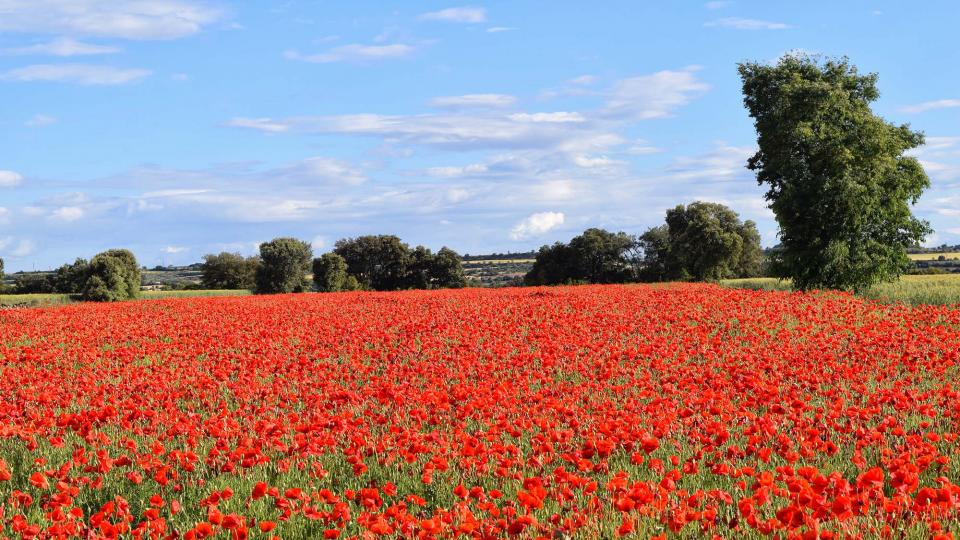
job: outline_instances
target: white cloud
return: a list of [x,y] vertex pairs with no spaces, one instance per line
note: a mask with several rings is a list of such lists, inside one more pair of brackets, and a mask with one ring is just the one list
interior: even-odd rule
[[162,40],[179,38],[199,32],[203,27],[221,19],[221,11],[201,2],[190,0],[0,0],[0,31],[119,38],[138,40]]
[[489,170],[488,166],[484,164],[472,164],[461,167],[453,166],[429,167],[425,172],[428,176],[442,178],[457,178],[482,175],[486,174]]
[[63,207],[57,208],[51,212],[51,218],[57,221],[66,222],[74,222],[84,217],[84,211],[82,208],[75,206],[65,206]]
[[57,118],[49,115],[41,114],[37,114],[25,122],[24,126],[31,127],[43,127],[55,124],[57,122]]
[[166,254],[172,254],[170,255],[182,253],[188,251],[189,249],[188,247],[180,246],[165,246],[161,251]]
[[486,21],[486,9],[478,7],[466,7],[455,7],[427,13],[421,14],[418,18],[422,20],[451,22],[462,23],[481,23]]
[[9,246],[13,246],[15,241],[17,247],[13,247],[9,252],[10,256],[15,257],[25,257],[30,255],[35,252],[36,246],[32,240],[26,239],[21,239],[16,243],[16,239],[9,237],[0,241],[0,247],[5,249]]
[[602,111],[605,116],[623,120],[638,120],[668,117],[676,109],[683,106],[709,89],[708,85],[697,79],[693,68],[680,71],[662,71],[650,75],[627,78],[616,83]]
[[0,170],[0,187],[13,187],[18,185],[22,183],[23,179],[22,175],[14,171],[6,170]]
[[303,160],[289,166],[277,169],[271,173],[271,176],[284,182],[295,181],[300,181],[312,184],[319,182],[328,182],[343,183],[351,185],[358,185],[366,181],[366,177],[361,170],[344,161],[323,157],[315,157]]
[[268,133],[281,133],[289,130],[291,126],[287,123],[274,121],[269,118],[233,118],[224,124],[229,127],[244,128],[252,129]]
[[8,209],[4,207],[0,207],[0,224],[4,224],[9,223],[9,217],[8,217],[10,213]]
[[119,85],[138,81],[150,75],[152,71],[141,69],[126,69],[103,65],[73,64],[38,64],[10,70],[0,75],[0,80],[24,82],[34,82],[38,81],[74,83],[84,85]]
[[585,155],[578,155],[573,158],[575,165],[584,168],[603,168],[622,165],[623,161],[614,160],[606,156],[601,156],[593,157]]
[[921,113],[933,110],[948,108],[953,108],[960,107],[960,99],[942,99],[940,100],[930,101],[903,107],[899,110],[906,113]]
[[491,33],[498,33],[512,31],[516,30],[516,28],[512,27],[491,27],[486,30],[486,32]]
[[115,47],[98,45],[80,42],[71,38],[59,38],[52,41],[28,46],[0,49],[0,55],[7,56],[16,56],[39,55],[67,57],[89,55],[98,55],[118,53],[121,49]]
[[430,105],[435,108],[448,109],[485,108],[502,108],[514,105],[517,101],[516,97],[502,94],[469,94],[458,96],[446,96],[434,98],[430,101]]
[[705,23],[704,26],[711,27],[717,27],[741,30],[778,30],[791,28],[790,25],[783,23],[754,19],[738,17],[727,17]]
[[565,220],[564,214],[560,212],[539,212],[531,215],[516,224],[510,231],[509,236],[512,240],[521,241],[541,236],[546,233],[562,225]]
[[[311,241],[311,246],[314,250],[321,250],[327,246],[328,242],[327,238],[322,235],[316,235]],[[319,254],[315,251],[315,255]]]
[[568,81],[570,84],[579,85],[589,85],[594,83],[598,80],[596,76],[587,74],[579,76]]
[[706,180],[726,180],[738,175],[746,177],[751,174],[746,168],[746,162],[756,151],[756,147],[737,147],[719,143],[713,150],[705,154],[691,157],[685,156],[676,158],[667,170],[674,180],[689,180],[693,179]]
[[518,113],[509,115],[508,118],[518,122],[528,122],[565,123],[574,123],[585,122],[586,118],[580,113],[574,112],[558,111],[560,112],[540,113]]
[[284,52],[284,58],[314,63],[330,63],[346,61],[360,62],[402,58],[410,55],[417,50],[415,46],[404,44],[374,45],[350,44],[333,48],[323,53],[305,55],[293,50]]

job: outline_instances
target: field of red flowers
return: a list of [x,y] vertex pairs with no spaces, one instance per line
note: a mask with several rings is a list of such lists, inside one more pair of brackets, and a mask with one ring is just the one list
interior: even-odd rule
[[960,527],[960,424],[960,310],[943,307],[912,308],[870,303],[845,295],[810,295],[731,290],[706,284],[663,287],[619,286],[386,293],[350,293],[151,301],[0,312],[0,538],[426,538],[797,537],[947,538]]

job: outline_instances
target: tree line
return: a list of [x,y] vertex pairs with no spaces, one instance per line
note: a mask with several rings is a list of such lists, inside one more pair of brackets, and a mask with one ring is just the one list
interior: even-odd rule
[[579,283],[608,283],[674,281],[717,281],[728,278],[760,276],[763,270],[764,257],[755,223],[749,220],[743,223],[735,212],[722,204],[698,201],[687,205],[679,205],[667,211],[665,224],[651,228],[639,236],[593,228],[588,229],[568,242],[544,246],[537,252],[533,267],[523,279],[526,285],[545,285]]
[[[201,285],[208,288],[247,289],[263,294],[298,292],[314,289],[321,292],[360,290],[384,291],[414,289],[460,288],[466,286],[466,279],[460,257],[454,250],[444,247],[435,253],[423,246],[412,248],[395,235],[369,235],[339,240],[331,251],[314,259],[311,244],[294,238],[278,238],[260,245],[259,256],[245,257],[235,253],[222,253],[204,257]],[[312,273],[312,282],[307,277]]]

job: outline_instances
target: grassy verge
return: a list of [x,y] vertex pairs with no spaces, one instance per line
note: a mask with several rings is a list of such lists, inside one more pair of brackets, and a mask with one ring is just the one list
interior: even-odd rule
[[[0,307],[36,307],[69,304],[79,301],[76,295],[60,294],[15,294],[11,295],[0,295]],[[170,298],[199,297],[240,296],[249,295],[251,291],[243,290],[177,290],[173,291],[141,291],[140,299],[146,300]]]
[[[925,304],[960,304],[960,274],[948,274],[946,275],[910,275],[904,276],[897,282],[880,284],[863,293],[862,297],[888,302],[901,302],[914,305]],[[775,278],[750,278],[744,279],[723,280],[722,285],[729,287],[757,290],[791,290],[791,283],[787,280],[779,280]]]

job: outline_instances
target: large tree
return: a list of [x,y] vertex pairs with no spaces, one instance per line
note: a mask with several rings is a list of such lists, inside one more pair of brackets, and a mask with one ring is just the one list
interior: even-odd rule
[[896,279],[910,264],[904,249],[921,241],[931,231],[927,223],[913,217],[910,208],[930,182],[918,160],[903,153],[924,143],[923,135],[906,126],[890,124],[872,112],[869,105],[879,97],[876,74],[863,75],[846,59],[826,59],[788,55],[775,64],[745,63],[738,66],[743,85],[744,102],[756,126],[759,149],[747,164],[756,173],[759,184],[768,186],[766,197],[778,221],[781,245],[771,266],[778,276],[791,278],[798,289],[821,288],[860,290],[880,281]]
[[260,248],[260,255],[261,263],[256,272],[255,279],[255,291],[259,294],[269,294],[299,292],[305,291],[310,285],[307,276],[309,272],[312,258],[312,249],[309,243],[292,238],[278,238],[269,242],[261,243]]
[[406,288],[409,279],[408,269],[411,253],[409,246],[393,235],[370,235],[343,239],[336,242],[334,252],[345,260],[349,274],[353,275],[364,287],[376,290],[396,290]]
[[672,276],[699,281],[715,281],[726,278],[756,275],[754,267],[762,258],[759,235],[753,221],[741,222],[736,212],[721,204],[699,201],[686,205],[679,205],[667,211],[666,220],[670,245],[667,265]]
[[118,301],[136,298],[139,294],[141,282],[141,275],[140,268],[133,253],[125,249],[112,249],[96,255],[90,261],[85,282],[81,293],[84,300],[95,301]]
[[524,278],[524,282],[529,285],[550,285],[581,282],[596,283],[621,283],[632,279],[633,267],[631,259],[636,240],[622,232],[615,233],[593,227],[570,240],[568,244],[558,242],[551,246],[543,246],[537,253],[534,265]]
[[431,286],[435,288],[460,288],[465,287],[467,283],[463,267],[461,258],[458,253],[451,249],[443,246],[434,256],[431,262],[430,269]]

